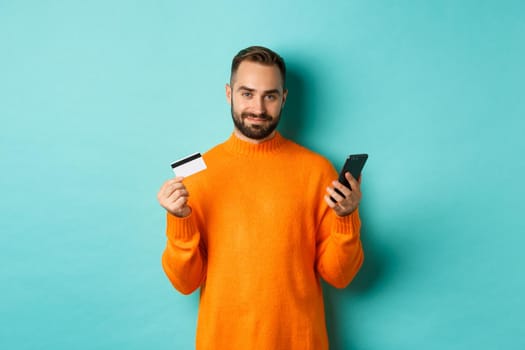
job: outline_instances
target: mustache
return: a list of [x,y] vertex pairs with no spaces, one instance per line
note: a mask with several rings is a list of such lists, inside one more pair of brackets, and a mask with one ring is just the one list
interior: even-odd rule
[[242,113],[241,115],[242,119],[248,118],[248,117],[261,119],[267,121],[271,121],[273,118],[269,115],[265,113],[258,114],[250,113]]

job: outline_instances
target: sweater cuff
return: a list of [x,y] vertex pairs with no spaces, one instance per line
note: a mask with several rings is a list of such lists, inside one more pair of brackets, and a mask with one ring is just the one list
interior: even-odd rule
[[169,239],[179,240],[186,241],[190,241],[195,233],[197,232],[192,213],[186,217],[182,218],[173,215],[167,212],[167,226],[166,233]]
[[340,234],[347,235],[359,235],[360,227],[360,219],[358,213],[357,215],[357,210],[352,213],[348,215],[343,217],[335,215],[334,223],[333,232]]

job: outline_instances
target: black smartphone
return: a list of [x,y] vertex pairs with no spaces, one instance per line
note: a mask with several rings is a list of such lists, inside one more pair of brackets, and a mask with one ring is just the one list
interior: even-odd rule
[[[351,189],[350,185],[345,177],[345,172],[350,172],[353,177],[358,180],[365,163],[368,158],[368,154],[355,154],[347,157],[344,165],[339,175],[338,181],[345,186]],[[340,191],[335,190],[338,192]]]

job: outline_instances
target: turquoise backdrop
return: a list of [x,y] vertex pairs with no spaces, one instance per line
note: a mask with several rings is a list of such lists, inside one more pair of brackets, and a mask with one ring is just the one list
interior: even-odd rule
[[338,169],[349,152],[371,154],[363,174],[362,233],[367,261],[350,287],[340,291],[324,285],[331,349],[383,350],[525,349],[525,223],[525,163],[522,155],[525,150],[525,2],[516,0],[368,1],[168,1],[0,1],[0,296],[0,349],[193,349],[198,295],[182,296],[171,287],[161,268],[160,259],[165,243],[165,211],[156,202],[156,192],[171,175],[170,162],[189,153],[207,150],[228,137],[233,127],[224,94],[232,56],[240,49],[253,44],[267,45],[283,55],[289,66],[289,98],[281,130],[286,135],[328,157]]

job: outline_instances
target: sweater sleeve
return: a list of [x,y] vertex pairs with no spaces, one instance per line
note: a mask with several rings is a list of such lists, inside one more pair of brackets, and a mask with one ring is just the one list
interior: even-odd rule
[[364,256],[360,236],[360,231],[361,223],[358,210],[347,216],[343,217],[338,216],[329,208],[325,212],[321,224],[317,243],[316,262],[316,268],[318,272],[325,281],[337,288],[343,288],[347,286],[357,273],[363,262]]
[[205,250],[201,241],[201,236],[195,223],[194,214],[190,214],[187,218],[179,218],[167,213],[167,230],[166,228],[167,241],[166,247],[162,256],[162,265],[165,272],[174,287],[180,292],[184,294],[189,294],[196,290],[203,282],[206,276],[207,267],[205,256]]

